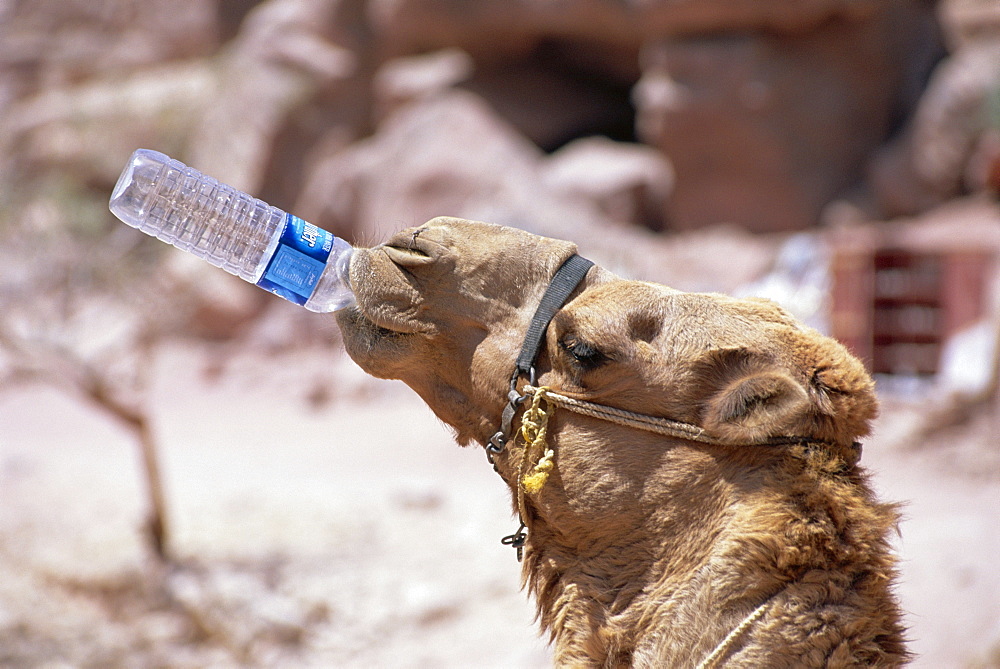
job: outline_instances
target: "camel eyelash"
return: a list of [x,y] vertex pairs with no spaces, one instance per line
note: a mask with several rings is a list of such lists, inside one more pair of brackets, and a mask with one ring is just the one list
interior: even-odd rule
[[559,342],[560,347],[580,366],[586,370],[593,369],[610,361],[612,358],[590,344],[573,338],[565,338]]

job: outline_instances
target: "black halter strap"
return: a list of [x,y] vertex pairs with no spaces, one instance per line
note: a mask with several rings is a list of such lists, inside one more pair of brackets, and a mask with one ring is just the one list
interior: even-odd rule
[[[486,445],[486,452],[489,462],[496,468],[494,456],[502,452],[511,434],[514,415],[526,396],[518,394],[517,381],[524,374],[533,386],[536,381],[535,364],[545,332],[549,323],[583,279],[594,263],[574,253],[563,263],[552,277],[529,325],[509,385],[508,402],[503,411],[500,429],[494,434]],[[519,511],[520,526],[515,533],[502,538],[501,542],[516,549],[517,560],[521,561],[527,538],[525,519],[520,517]]]
[[525,397],[518,394],[516,387],[517,381],[522,375],[527,376],[533,385],[535,381],[535,364],[545,332],[549,323],[583,279],[594,263],[574,253],[562,264],[553,276],[539,304],[527,330],[510,382],[508,397],[508,403],[503,412],[500,430],[492,437],[486,447],[488,458],[492,464],[494,454],[502,452],[511,432],[512,421],[518,407]]
[[538,306],[529,326],[516,363],[517,373],[531,375],[540,347],[542,339],[549,323],[554,316],[586,275],[594,263],[578,255],[573,254],[563,263],[553,276]]

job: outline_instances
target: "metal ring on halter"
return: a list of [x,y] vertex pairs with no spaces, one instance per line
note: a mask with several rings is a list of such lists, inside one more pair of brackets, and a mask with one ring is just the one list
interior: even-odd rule
[[[517,390],[517,382],[520,377],[520,370],[515,370],[510,382],[507,405],[504,410],[500,430],[491,437],[486,447],[487,457],[490,464],[494,464],[494,455],[501,453],[504,449],[512,431],[513,418],[518,408],[526,398],[527,394],[520,394]],[[534,386],[537,380],[535,367],[531,366],[528,373],[529,385]]]

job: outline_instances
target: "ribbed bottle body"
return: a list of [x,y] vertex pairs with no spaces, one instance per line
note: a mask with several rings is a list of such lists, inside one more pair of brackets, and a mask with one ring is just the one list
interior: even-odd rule
[[109,203],[111,211],[124,222],[261,287],[314,311],[333,311],[354,302],[346,275],[353,247],[328,232],[225,184],[159,152],[139,148],[133,155],[120,176]]

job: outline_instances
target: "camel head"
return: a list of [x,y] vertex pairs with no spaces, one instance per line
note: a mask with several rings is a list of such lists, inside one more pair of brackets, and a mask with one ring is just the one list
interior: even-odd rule
[[[511,490],[528,535],[523,574],[537,600],[541,623],[556,641],[556,665],[578,666],[682,666],[708,654],[723,639],[753,609],[796,629],[766,641],[767,624],[746,636],[742,666],[799,666],[808,654],[810,666],[893,665],[905,656],[898,609],[889,590],[893,572],[886,536],[896,519],[892,506],[877,504],[856,463],[854,440],[867,432],[877,407],[870,376],[840,344],[800,324],[771,301],[681,292],[653,283],[625,280],[593,265],[548,324],[535,363],[537,383],[572,399],[698,426],[707,440],[660,434],[561,409],[548,416],[544,440],[509,439],[492,460]],[[349,273],[358,304],[337,314],[348,354],[368,373],[407,382],[456,433],[458,442],[488,444],[501,424],[516,360],[535,312],[554,274],[576,251],[575,245],[506,227],[440,217],[354,255]],[[533,464],[539,441],[545,441],[545,456]],[[544,462],[544,482],[534,484]],[[508,538],[522,544],[520,531]],[[835,630],[816,636],[807,630]]]
[[[596,266],[549,325],[538,362],[539,383],[594,401],[636,412],[697,424],[724,443],[753,444],[778,436],[794,436],[847,444],[866,432],[877,407],[871,382],[861,364],[836,342],[806,328],[770,301],[681,292],[651,283],[624,280]],[[573,244],[502,226],[450,218],[437,218],[422,226],[400,232],[383,245],[357,251],[350,268],[358,305],[337,315],[348,353],[365,371],[377,377],[399,379],[411,386],[443,421],[454,427],[459,443],[485,442],[497,431],[515,359],[535,309],[554,272],[577,249]]]

